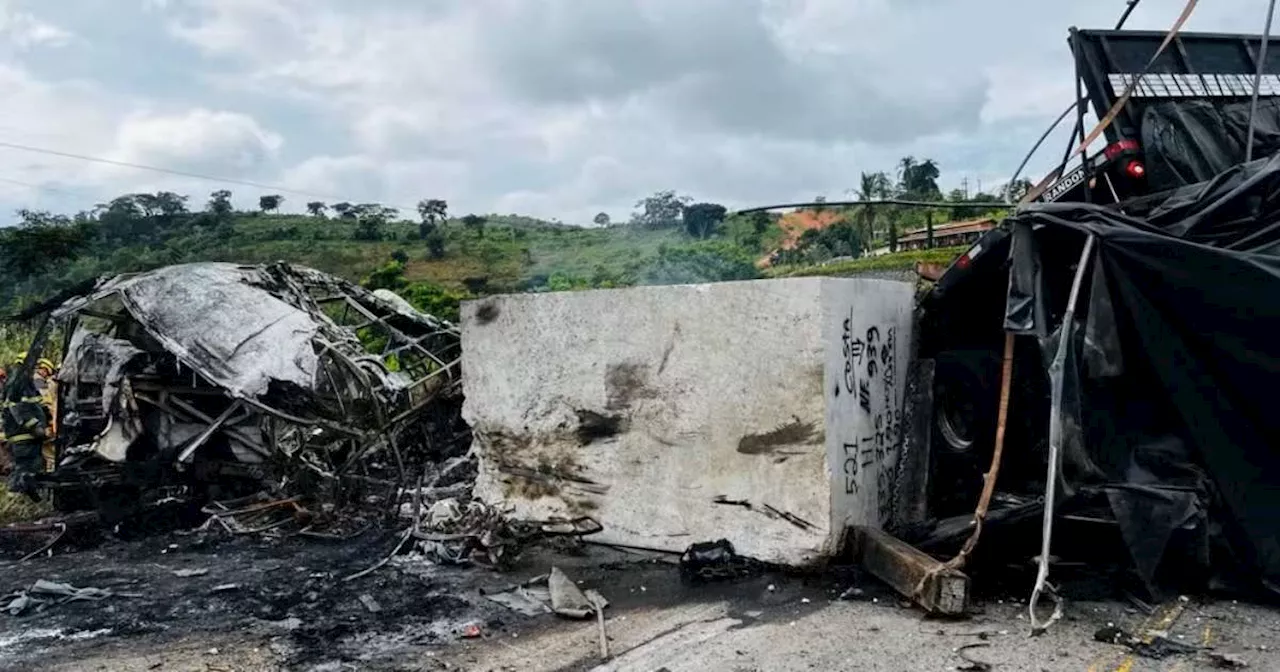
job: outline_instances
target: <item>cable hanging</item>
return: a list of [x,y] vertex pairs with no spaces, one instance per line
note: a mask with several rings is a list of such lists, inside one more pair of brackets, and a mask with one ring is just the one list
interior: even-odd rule
[[1257,67],[1252,89],[1250,111],[1247,135],[1245,159],[1246,164],[1252,160],[1256,116],[1259,98],[1261,79],[1265,69],[1267,50],[1276,0],[1270,0],[1266,16],[1264,28],[1261,38]]

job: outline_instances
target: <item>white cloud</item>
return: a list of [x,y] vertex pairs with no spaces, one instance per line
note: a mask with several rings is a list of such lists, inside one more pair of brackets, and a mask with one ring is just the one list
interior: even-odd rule
[[54,47],[66,45],[75,37],[66,29],[40,19],[30,13],[18,10],[8,2],[0,2],[0,43],[20,52],[39,47]]
[[[518,211],[583,223],[600,210],[624,218],[637,198],[657,189],[675,188],[699,198],[741,205],[841,194],[865,170],[888,170],[905,153],[939,161],[945,186],[1004,177],[1073,94],[1067,27],[1109,27],[1123,7],[1119,0],[1046,3],[1011,0],[417,0],[143,0],[129,33],[87,30],[31,0],[0,0],[0,34],[12,29],[15,12],[37,23],[75,27],[74,48],[46,52],[116,53],[120,46],[101,36],[144,33],[159,42],[109,75],[117,90],[103,83],[103,71],[65,66],[55,78],[42,61],[25,62],[26,52],[0,47],[0,130],[0,139],[19,137],[55,148],[281,185],[349,200],[381,200],[403,207],[422,197],[447,198],[455,211]],[[0,152],[0,177],[105,192],[184,182],[122,169],[101,169],[68,160]],[[1230,3],[1202,3],[1188,29],[1256,32],[1266,0]],[[1130,28],[1167,30],[1181,4],[1143,2],[1130,20]],[[1066,128],[1031,167],[1033,176],[1060,157]],[[155,77],[149,63],[180,56],[168,80]],[[58,40],[46,30],[41,45]]]
[[[71,152],[95,153],[107,151],[115,119],[129,103],[90,84],[73,82],[55,83],[40,81],[22,68],[0,62],[0,132],[0,139],[21,145]],[[0,194],[0,203],[13,206],[4,209],[11,210],[21,205],[68,208],[84,207],[96,197],[98,178],[94,173],[92,164],[64,157],[6,147],[0,149],[0,178],[45,186],[45,190],[24,188],[8,182]]]
[[111,157],[118,161],[231,175],[253,172],[272,161],[283,143],[283,138],[278,134],[265,129],[252,117],[241,113],[198,108],[175,114],[134,114],[123,120],[116,133],[116,145]]

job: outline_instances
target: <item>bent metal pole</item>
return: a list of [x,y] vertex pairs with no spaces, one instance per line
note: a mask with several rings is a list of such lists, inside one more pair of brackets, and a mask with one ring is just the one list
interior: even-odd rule
[[[1066,308],[1058,334],[1059,339],[1054,359],[1050,368],[1050,377],[1052,386],[1049,431],[1049,451],[1043,514],[1042,541],[1038,564],[1037,576],[1029,604],[1029,613],[1033,634],[1041,633],[1062,616],[1062,603],[1054,589],[1048,582],[1049,560],[1055,504],[1057,480],[1060,465],[1063,427],[1062,414],[1063,380],[1067,350],[1072,340],[1075,311],[1083,279],[1093,255],[1096,237],[1091,232],[1086,239],[1072,284]],[[1036,611],[1041,595],[1047,590],[1055,605],[1052,615],[1044,623],[1038,620]]]

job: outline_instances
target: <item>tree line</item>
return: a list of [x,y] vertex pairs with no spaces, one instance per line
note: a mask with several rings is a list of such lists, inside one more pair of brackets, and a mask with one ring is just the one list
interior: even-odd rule
[[[916,210],[894,205],[870,205],[840,208],[824,205],[826,197],[814,198],[814,212],[836,210],[841,216],[825,228],[807,230],[793,248],[777,251],[776,263],[802,263],[843,256],[858,257],[879,244],[896,252],[898,239],[905,226],[933,224],[934,210]],[[664,190],[638,201],[627,225],[656,229],[682,229],[693,238],[703,240],[725,233],[727,228],[736,230],[735,239],[748,245],[760,241],[777,216],[759,212],[746,216],[746,221],[734,224],[721,204],[698,202],[673,190]],[[845,191],[860,201],[910,200],[927,202],[976,204],[991,203],[993,212],[1003,207],[1005,194],[976,193],[971,195],[958,188],[944,195],[937,183],[941,174],[937,161],[906,156],[898,161],[892,174],[887,171],[861,172],[857,186]],[[1016,201],[1032,187],[1024,178],[1009,186],[1007,196]],[[600,212],[593,221],[599,226],[612,226],[608,213]],[[964,216],[959,210],[947,213],[943,216],[958,218]]]
[[[226,247],[233,237],[235,218],[278,213],[286,199],[280,194],[259,195],[256,210],[237,210],[230,190],[218,189],[197,207],[189,196],[169,191],[125,194],[70,216],[42,210],[19,209],[15,225],[0,229],[0,304],[21,295],[48,291],[61,284],[86,279],[66,276],[67,270],[86,265],[76,263],[87,256],[105,259],[80,270],[86,272],[105,266],[113,271],[139,270],[156,262],[113,258],[117,251],[142,249],[156,250],[160,259],[174,251],[213,250]],[[400,210],[377,203],[366,203],[310,201],[305,209],[313,219],[340,219],[354,224],[349,235],[356,241],[375,241],[388,239],[387,224],[398,219]],[[440,230],[454,220],[478,237],[483,238],[488,217],[472,213],[451,221],[446,200],[427,198],[419,201],[417,235],[426,245],[429,258],[443,258],[446,253],[446,238]]]

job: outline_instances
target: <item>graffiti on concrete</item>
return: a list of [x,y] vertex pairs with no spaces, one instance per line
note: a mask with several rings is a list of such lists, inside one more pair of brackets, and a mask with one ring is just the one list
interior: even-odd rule
[[844,490],[846,494],[859,495],[861,490],[859,476],[871,468],[875,474],[875,515],[883,525],[892,518],[897,465],[902,439],[902,418],[898,403],[898,383],[896,355],[897,339],[896,327],[891,325],[872,325],[864,329],[858,328],[855,314],[851,311],[842,324],[843,375],[835,390],[836,399],[847,393],[848,404],[854,404],[866,421],[859,424],[864,428],[859,434],[842,443]]

